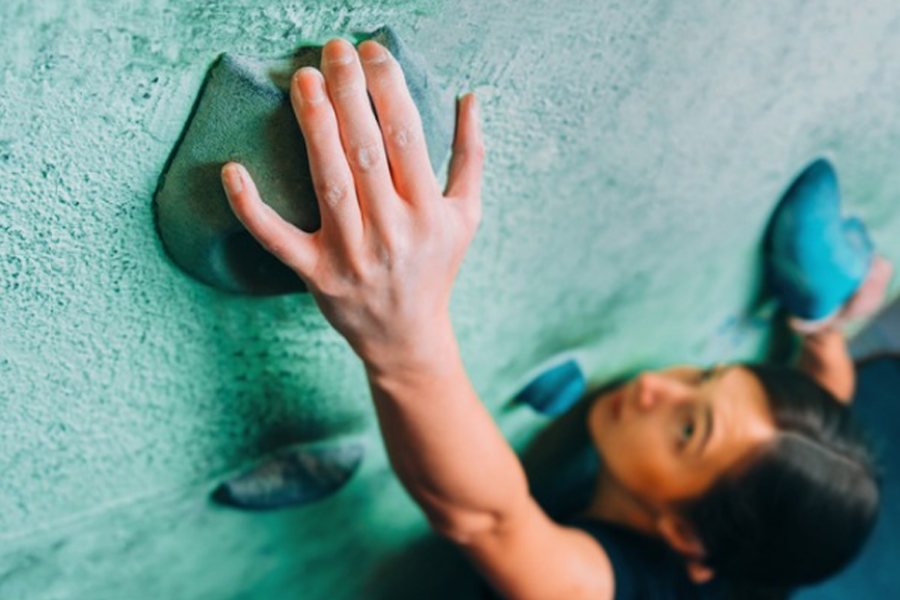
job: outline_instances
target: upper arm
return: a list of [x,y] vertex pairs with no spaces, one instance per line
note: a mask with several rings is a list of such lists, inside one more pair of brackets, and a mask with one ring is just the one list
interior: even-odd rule
[[614,586],[612,566],[605,550],[591,535],[580,529],[559,525],[550,519],[532,498],[516,511],[493,529],[456,541],[483,575],[506,600],[612,600]]

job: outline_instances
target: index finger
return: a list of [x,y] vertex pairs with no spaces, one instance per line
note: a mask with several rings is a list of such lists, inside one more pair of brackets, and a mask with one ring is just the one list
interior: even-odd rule
[[359,45],[358,51],[366,78],[366,84],[372,99],[381,128],[394,185],[399,194],[411,203],[431,201],[440,194],[438,185],[429,158],[420,115],[408,89],[405,77],[400,66],[388,50],[373,40],[368,40]]

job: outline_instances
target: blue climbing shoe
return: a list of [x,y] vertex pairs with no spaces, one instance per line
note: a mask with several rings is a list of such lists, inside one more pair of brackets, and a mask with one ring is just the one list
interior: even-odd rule
[[766,241],[767,277],[774,292],[800,328],[815,329],[818,323],[831,322],[866,279],[873,262],[873,245],[862,222],[856,218],[842,218],[840,212],[840,194],[835,171],[828,161],[820,159],[811,164],[792,184],[776,207],[770,223]]

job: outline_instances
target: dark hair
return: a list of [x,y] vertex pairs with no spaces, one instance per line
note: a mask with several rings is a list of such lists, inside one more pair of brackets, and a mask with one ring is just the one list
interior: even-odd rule
[[779,432],[773,440],[742,459],[737,468],[715,483],[708,493],[681,506],[682,512],[695,528],[707,551],[706,564],[731,582],[734,589],[754,589],[753,597],[786,597],[788,589],[826,579],[848,564],[859,552],[875,524],[879,506],[880,477],[874,465],[869,442],[849,408],[801,371],[782,366],[741,364],[758,378],[767,394],[770,410]]

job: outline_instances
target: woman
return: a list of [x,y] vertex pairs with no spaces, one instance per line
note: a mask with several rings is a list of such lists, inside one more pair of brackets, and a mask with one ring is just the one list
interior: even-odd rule
[[[369,40],[356,48],[340,39],[324,46],[321,70],[302,68],[293,77],[290,97],[305,139],[322,217],[322,228],[310,235],[286,223],[260,200],[251,177],[239,164],[223,167],[223,181],[233,211],[260,243],[301,276],[327,319],[347,340],[364,363],[384,441],[394,469],[435,530],[459,546],[501,596],[523,600],[625,598],[641,583],[636,576],[684,586],[687,594],[698,595],[718,589],[715,567],[741,579],[734,557],[754,556],[753,548],[734,554],[726,546],[749,541],[729,539],[726,528],[743,509],[725,501],[737,479],[753,487],[761,457],[778,456],[778,448],[810,437],[801,415],[823,411],[826,427],[846,428],[847,411],[815,384],[788,376],[788,387],[801,386],[814,398],[798,409],[780,407],[782,372],[737,365],[707,371],[689,367],[644,374],[619,390],[596,398],[587,423],[605,467],[593,502],[575,523],[555,523],[531,496],[523,468],[474,391],[463,367],[448,314],[449,291],[480,219],[480,182],[484,152],[474,95],[461,98],[447,188],[441,193],[430,166],[419,117],[397,64],[383,47]],[[797,569],[782,568],[773,584],[791,584],[825,575],[851,558],[870,526],[878,496],[864,458],[836,444],[830,467],[852,465],[853,483],[868,486],[869,504],[858,510],[866,514],[850,527],[851,540],[821,567],[799,560]],[[837,331],[805,339],[805,370],[845,400],[849,399],[852,375],[842,336]],[[639,543],[657,540],[683,559],[680,575],[651,572]],[[637,545],[624,541],[620,530],[640,537]]]

